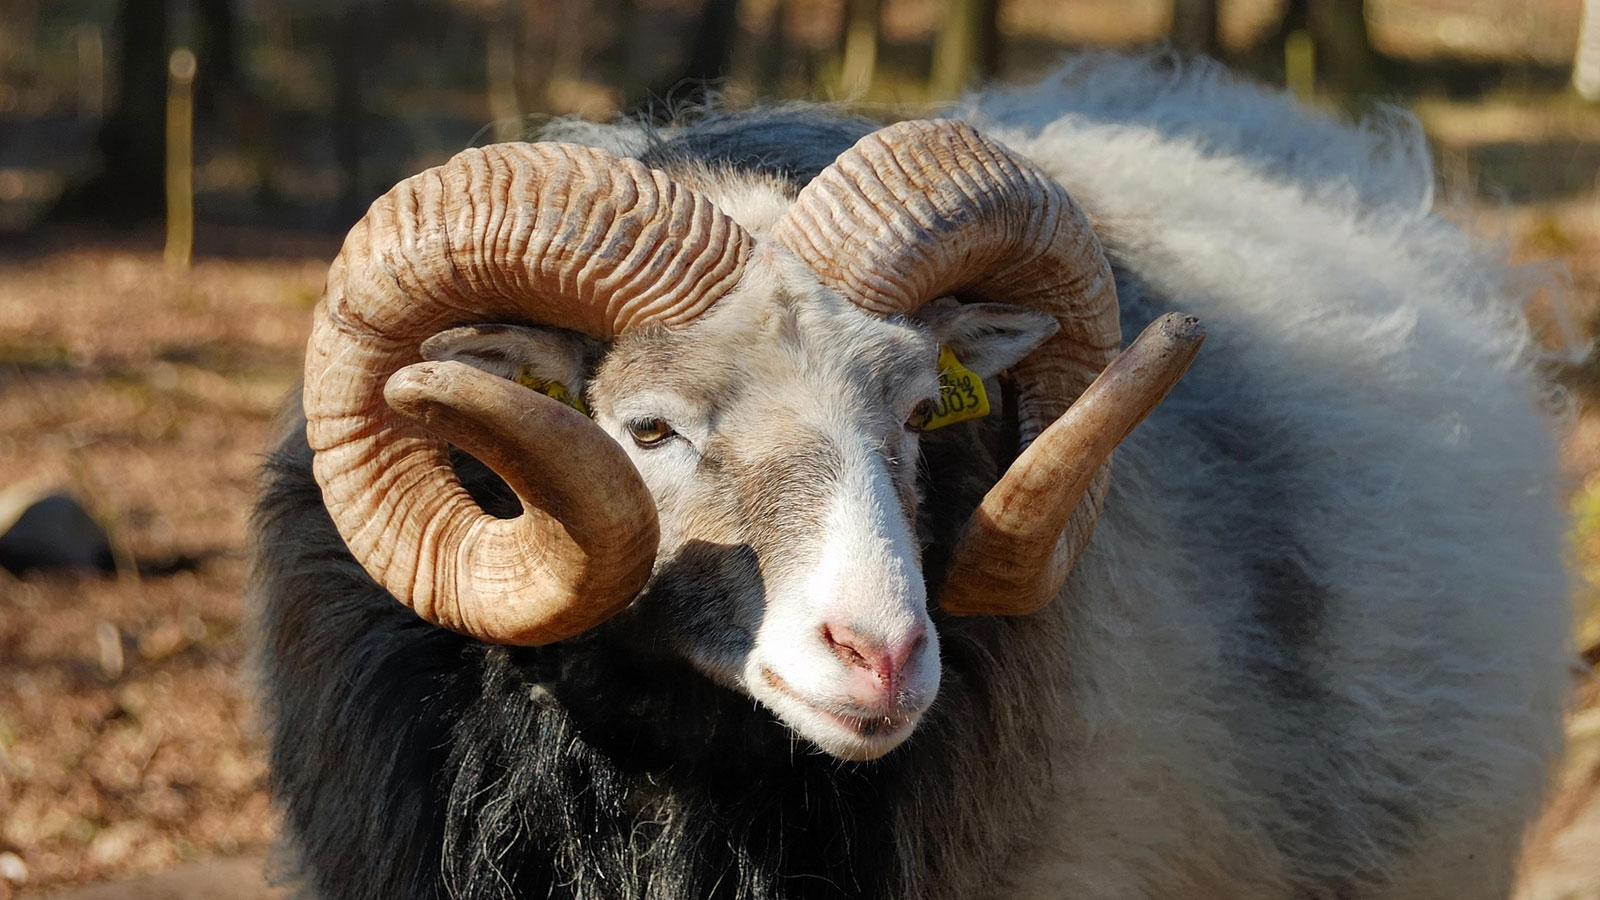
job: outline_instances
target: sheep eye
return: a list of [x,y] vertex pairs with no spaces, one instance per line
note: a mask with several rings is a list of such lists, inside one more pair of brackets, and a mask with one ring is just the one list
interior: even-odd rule
[[626,426],[633,440],[641,447],[652,447],[660,444],[677,433],[664,419],[656,418],[632,420],[628,422]]
[[919,433],[924,430],[933,417],[934,408],[931,400],[923,400],[916,405],[907,419],[905,425],[908,430]]

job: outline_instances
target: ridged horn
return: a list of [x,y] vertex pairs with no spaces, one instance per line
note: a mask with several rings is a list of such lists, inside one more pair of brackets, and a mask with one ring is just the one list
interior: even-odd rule
[[1116,446],[1163,400],[1191,364],[1206,335],[1197,318],[1170,312],[1149,325],[1134,343],[1097,377],[1065,414],[1023,451],[967,522],[953,552],[939,597],[943,609],[955,615],[1018,615],[1040,610],[1057,595],[1089,534],[1072,535],[1083,495]]
[[[447,328],[482,322],[522,322],[566,328],[604,340],[646,323],[678,324],[693,320],[738,283],[750,251],[750,236],[703,197],[634,161],[578,145],[500,144],[462,152],[443,165],[406,179],[377,201],[347,236],[315,314],[305,368],[304,404],[315,473],[330,515],[354,556],[378,583],[427,621],[491,642],[528,645],[552,642],[588,629],[623,608],[648,579],[659,537],[655,507],[637,472],[611,438],[582,416],[518,386],[449,362],[417,366],[421,341]],[[524,515],[506,521],[489,516],[469,497],[448,463],[446,439],[476,455],[505,479],[523,501]]]
[[[1114,276],[1086,216],[1064,189],[1036,165],[959,121],[911,121],[889,126],[862,139],[813,180],[772,230],[773,237],[809,265],[823,283],[865,309],[884,315],[910,314],[933,297],[956,293],[966,301],[994,301],[1028,306],[1052,314],[1062,326],[1053,337],[1010,370],[1017,388],[1020,446],[1026,449],[1056,421],[1114,359],[1121,344]],[[988,557],[1047,558],[1053,562],[1017,577],[1032,583],[1003,590],[979,605],[966,596],[941,593],[941,603],[954,611],[1022,614],[1037,609],[1036,596],[1054,596],[1088,541],[1110,480],[1110,445],[1096,458],[1071,461],[1079,471],[1063,490],[1072,495],[1071,512],[1048,539],[1048,554],[1035,545],[1010,545],[1022,535],[995,527],[981,511],[966,525],[947,578],[958,586],[976,582],[957,568]],[[1009,482],[1050,483],[1060,474],[1030,468],[1053,463],[1054,454],[1022,454],[995,489],[1005,495]]]

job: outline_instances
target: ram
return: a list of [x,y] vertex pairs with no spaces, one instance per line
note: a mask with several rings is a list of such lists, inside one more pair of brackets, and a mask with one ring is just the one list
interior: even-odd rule
[[1430,210],[1431,176],[1421,142],[1403,121],[1345,127],[1196,63],[1099,57],[1076,61],[1036,88],[976,97],[953,118],[878,126],[809,106],[702,115],[672,127],[558,125],[539,142],[472,149],[395,187],[349,234],[315,315],[301,403],[264,470],[254,576],[273,773],[296,879],[316,898],[1493,898],[1507,895],[1523,826],[1538,806],[1565,696],[1565,606],[1553,441],[1508,271]]

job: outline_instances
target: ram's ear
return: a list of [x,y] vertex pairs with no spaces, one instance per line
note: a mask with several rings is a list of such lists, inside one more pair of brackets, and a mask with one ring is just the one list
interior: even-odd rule
[[561,329],[488,324],[460,327],[441,332],[427,339],[420,348],[422,357],[429,361],[456,360],[507,379],[516,379],[520,376],[560,383],[575,394],[581,395],[586,381],[604,350],[603,343],[574,332]]
[[917,316],[931,331],[942,347],[950,349],[962,364],[984,378],[992,377],[1019,361],[1059,330],[1059,324],[1055,318],[1044,312],[1020,306],[995,303],[960,304],[949,298],[941,298],[924,305]]

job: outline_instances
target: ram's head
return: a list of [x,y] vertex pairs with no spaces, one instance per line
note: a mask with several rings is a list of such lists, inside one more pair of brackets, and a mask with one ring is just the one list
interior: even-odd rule
[[[501,145],[465,153],[394,188],[353,230],[333,267],[308,350],[304,404],[323,499],[351,551],[375,580],[424,619],[487,641],[531,646],[578,635],[632,605],[664,644],[719,682],[759,699],[797,732],[839,758],[872,759],[902,742],[937,692],[940,664],[917,537],[919,435],[938,400],[941,348],[984,377],[1008,370],[1022,452],[962,528],[939,588],[939,602],[952,614],[1028,614],[1054,598],[1090,535],[1109,476],[1109,453],[1180,376],[1202,338],[1195,321],[1169,316],[1122,356],[1112,273],[1082,212],[1058,185],[1028,162],[957,122],[906,122],[869,135],[810,183],[782,216],[753,235],[696,191],[634,161],[567,144]],[[489,465],[523,501],[519,518],[488,516],[464,489],[448,460],[447,441]]]

